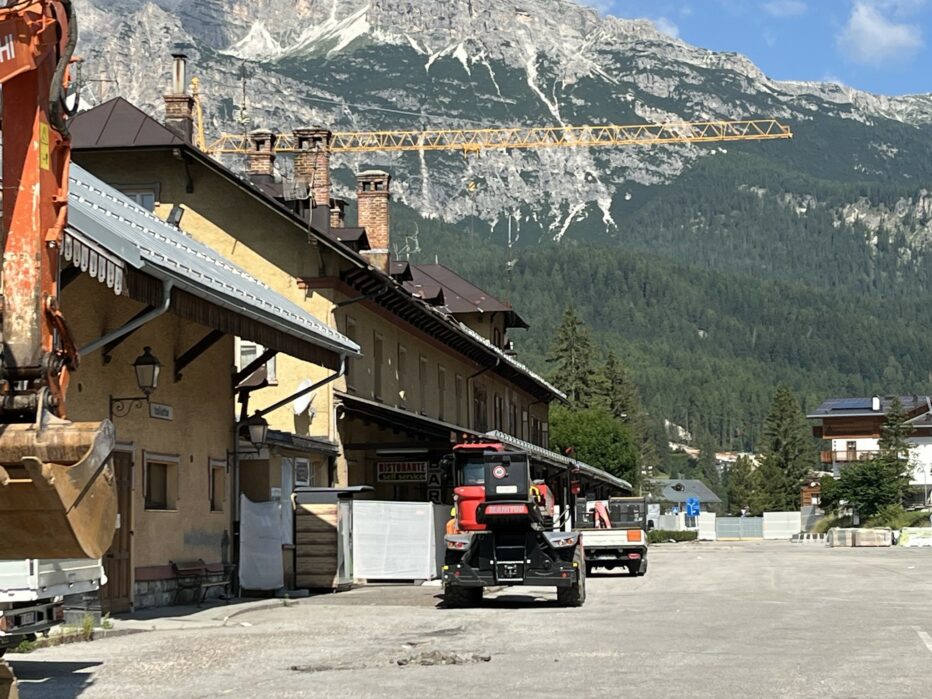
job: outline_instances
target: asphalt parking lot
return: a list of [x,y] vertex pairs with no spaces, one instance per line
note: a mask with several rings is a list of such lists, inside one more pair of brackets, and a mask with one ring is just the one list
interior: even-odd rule
[[220,607],[158,625],[155,630],[9,656],[20,679],[23,698],[278,696],[390,697],[399,696],[514,697],[532,696],[885,697],[927,697],[932,691],[932,549],[827,549],[821,545],[759,542],[653,546],[649,573],[643,579],[597,573],[589,578],[588,601],[582,609],[560,609],[551,590],[513,589],[499,592],[477,609],[449,610],[438,607],[439,586],[374,586],[251,611],[224,619],[235,607]]

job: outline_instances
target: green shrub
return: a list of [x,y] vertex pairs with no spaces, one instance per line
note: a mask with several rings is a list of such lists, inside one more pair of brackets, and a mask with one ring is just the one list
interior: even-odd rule
[[829,529],[837,527],[844,528],[853,527],[852,516],[827,516],[816,523],[813,528],[813,532],[819,534],[823,534],[827,533]]
[[932,512],[926,510],[924,511],[916,511],[908,512],[904,526],[911,527],[927,527],[932,526],[930,522],[930,516],[932,516]]
[[880,509],[876,515],[868,520],[865,525],[869,527],[888,527],[892,529],[901,529],[904,527],[922,527],[930,525],[929,519],[930,513],[927,511],[907,511],[900,505],[889,505]]
[[694,531],[677,531],[651,530],[648,534],[648,542],[652,544],[661,543],[666,543],[672,541],[676,542],[689,541],[693,541],[697,539],[698,533]]

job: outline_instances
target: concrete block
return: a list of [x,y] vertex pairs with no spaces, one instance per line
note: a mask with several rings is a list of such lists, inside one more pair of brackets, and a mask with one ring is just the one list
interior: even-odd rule
[[920,528],[908,527],[901,530],[898,545],[906,547],[932,547],[932,528]]

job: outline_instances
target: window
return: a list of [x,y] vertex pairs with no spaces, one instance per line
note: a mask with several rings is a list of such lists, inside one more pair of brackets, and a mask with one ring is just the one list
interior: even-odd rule
[[397,364],[396,369],[397,375],[399,406],[405,407],[407,396],[407,352],[405,347],[399,344],[397,351]]
[[446,369],[438,364],[437,384],[438,396],[438,420],[445,420],[446,384]]
[[144,459],[145,501],[145,510],[174,510],[177,506],[177,485],[178,457],[146,454]]
[[211,512],[223,512],[226,498],[226,461],[218,459],[210,459],[209,464],[209,492],[210,508]]
[[[343,334],[353,342],[358,344],[357,337],[357,324],[354,318],[347,316],[344,322],[344,329]],[[354,360],[347,363],[346,372],[346,380],[347,390],[354,393],[356,389],[353,379],[353,373],[351,370]]]
[[487,394],[484,386],[479,385],[475,385],[474,390],[474,398],[473,402],[474,412],[474,421],[473,428],[483,432],[487,431],[488,418],[487,407]]
[[154,212],[157,199],[158,198],[156,188],[151,187],[128,187],[120,188],[121,193],[141,207],[150,212]]
[[426,414],[427,410],[428,361],[426,357],[420,354],[419,361],[419,407],[421,414]]
[[[266,348],[254,342],[238,339],[239,349],[239,358],[238,369],[241,370],[261,356],[266,350]],[[266,370],[266,379],[269,384],[277,384],[276,369],[277,365],[275,355],[265,364]]]
[[495,430],[502,431],[504,419],[504,402],[502,396],[499,394],[495,394],[494,399],[494,411],[493,426]]
[[542,423],[542,427],[541,446],[549,449],[549,423],[545,421]]
[[465,381],[462,375],[457,374],[455,378],[455,417],[457,425],[463,425],[463,414]]
[[529,415],[527,410],[522,410],[522,416],[521,431],[520,438],[527,441],[529,438]]
[[374,332],[373,337],[373,397],[377,400],[382,400],[383,392],[382,380],[383,374],[383,363],[384,359],[383,352],[383,337],[379,334]]
[[510,401],[509,420],[509,434],[516,436],[518,436],[518,412],[517,405]]
[[294,486],[312,486],[316,485],[315,470],[308,459],[300,458],[294,459]]
[[493,330],[493,344],[497,347],[502,347],[502,335],[501,331],[497,326]]

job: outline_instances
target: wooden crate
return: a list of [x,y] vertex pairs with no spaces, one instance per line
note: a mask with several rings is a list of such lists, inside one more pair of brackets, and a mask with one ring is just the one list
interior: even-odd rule
[[296,509],[295,532],[296,584],[298,588],[335,590],[339,587],[338,566],[339,533],[338,526],[338,504],[299,504]]

